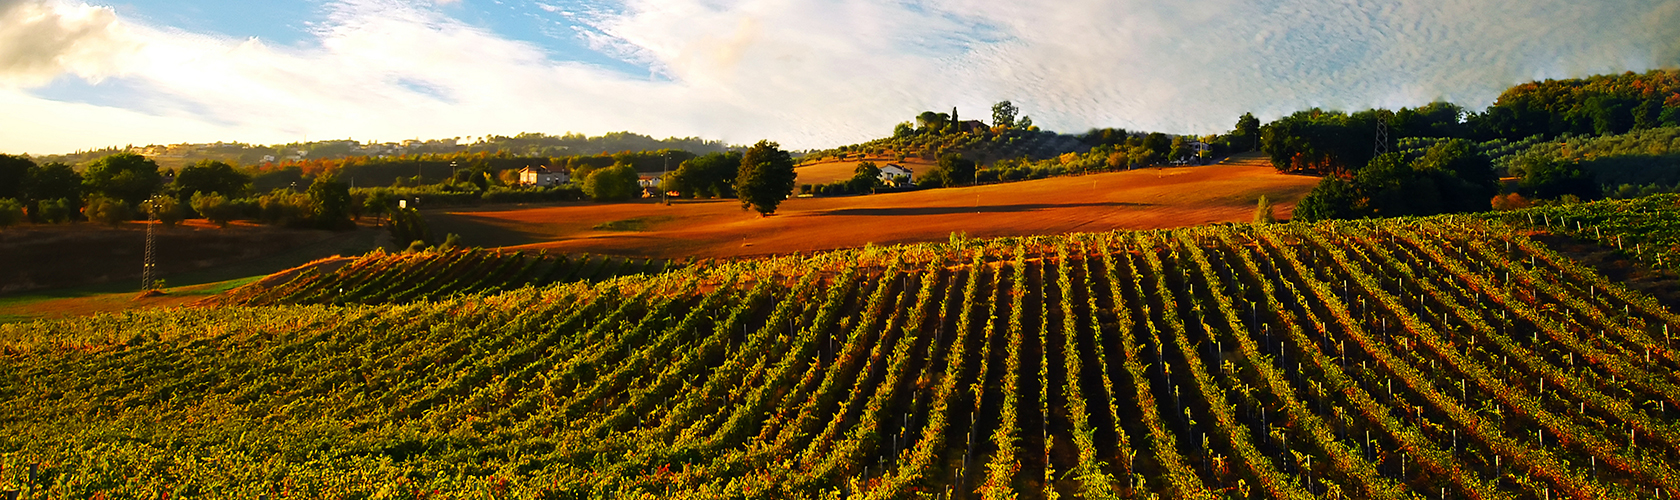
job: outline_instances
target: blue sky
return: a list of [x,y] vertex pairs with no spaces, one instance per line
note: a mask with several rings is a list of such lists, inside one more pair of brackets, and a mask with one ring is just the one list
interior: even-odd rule
[[1315,106],[1340,109],[1413,106],[1444,98],[1479,110],[1514,82],[1680,66],[1680,2],[1651,0],[1178,0],[1063,0],[1048,3],[995,0],[368,0],[168,1],[0,0],[0,104],[13,119],[0,121],[0,153],[54,153],[124,144],[232,141],[267,143],[340,138],[391,140],[495,134],[632,131],[658,136],[695,136],[748,144],[764,137],[798,149],[834,146],[879,137],[922,110],[959,107],[964,117],[985,118],[992,102],[1008,99],[1045,128],[1073,132],[1103,126],[1201,135],[1225,131],[1243,111],[1269,118]]

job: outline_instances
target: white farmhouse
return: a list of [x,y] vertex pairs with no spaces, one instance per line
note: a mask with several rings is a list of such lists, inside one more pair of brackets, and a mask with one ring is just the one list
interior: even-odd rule
[[913,175],[913,171],[909,168],[895,164],[888,164],[880,169],[879,180],[886,185],[896,187],[905,187],[911,184]]

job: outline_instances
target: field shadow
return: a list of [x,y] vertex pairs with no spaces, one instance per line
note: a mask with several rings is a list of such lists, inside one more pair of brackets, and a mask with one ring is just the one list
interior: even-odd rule
[[511,222],[490,216],[467,213],[439,213],[437,214],[426,214],[430,228],[434,235],[441,237],[446,234],[456,234],[460,236],[463,243],[470,246],[493,247],[522,245],[556,239],[560,236],[554,233],[553,224]]
[[1088,202],[1086,203],[1046,203],[1003,205],[921,207],[861,208],[852,208],[816,211],[813,215],[889,216],[908,216],[962,214],[967,213],[1011,213],[1028,212],[1059,208],[1078,208],[1099,207],[1116,208],[1153,206],[1155,204],[1126,202]]

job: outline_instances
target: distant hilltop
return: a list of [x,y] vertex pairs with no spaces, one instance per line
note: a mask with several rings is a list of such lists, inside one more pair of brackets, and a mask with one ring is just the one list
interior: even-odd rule
[[359,141],[346,139],[262,145],[233,142],[198,143],[114,147],[63,154],[34,156],[40,163],[59,162],[79,166],[108,155],[125,152],[147,156],[165,168],[176,168],[203,160],[216,160],[244,166],[255,166],[278,162],[356,157],[395,157],[416,155],[485,152],[532,156],[594,155],[626,151],[679,150],[700,154],[738,149],[723,142],[692,137],[659,139],[626,131],[593,136],[569,132],[562,135],[523,133],[512,136],[488,135],[466,143],[461,137],[425,140],[413,139],[396,142]]

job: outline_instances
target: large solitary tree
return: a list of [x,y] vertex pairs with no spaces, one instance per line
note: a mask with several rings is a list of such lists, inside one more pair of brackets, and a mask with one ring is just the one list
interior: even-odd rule
[[790,196],[795,185],[796,175],[791,155],[779,148],[779,144],[766,140],[762,140],[753,146],[743,155],[736,183],[736,190],[741,201],[743,210],[752,209],[764,216],[774,213],[781,202]]

